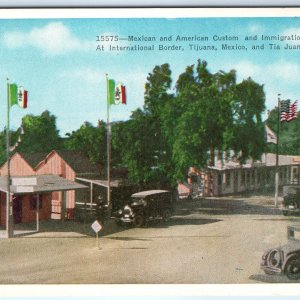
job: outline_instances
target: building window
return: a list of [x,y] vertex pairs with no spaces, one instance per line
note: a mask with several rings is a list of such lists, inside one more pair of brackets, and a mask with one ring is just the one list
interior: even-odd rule
[[[32,210],[36,210],[37,208],[37,195],[33,195],[31,199],[30,200],[30,209]],[[40,195],[39,202],[39,209],[42,209],[42,198]]]

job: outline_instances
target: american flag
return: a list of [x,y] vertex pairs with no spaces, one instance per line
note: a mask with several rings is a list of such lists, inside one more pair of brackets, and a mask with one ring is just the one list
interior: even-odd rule
[[288,121],[289,115],[290,100],[281,100],[280,103],[280,120],[281,122],[286,121]]
[[297,118],[297,101],[296,99],[294,103],[290,105],[289,116],[288,122],[289,121],[291,121]]
[[289,103],[292,101],[288,100],[283,100],[281,101],[280,102],[280,121],[282,122],[286,121],[288,122],[293,120],[297,118],[297,100],[292,104]]

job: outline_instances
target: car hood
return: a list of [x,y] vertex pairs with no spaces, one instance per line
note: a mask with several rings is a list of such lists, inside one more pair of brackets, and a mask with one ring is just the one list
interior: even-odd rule
[[288,243],[283,246],[280,247],[280,250],[283,251],[284,255],[289,255],[291,253],[298,252],[300,255],[300,240],[292,240],[292,239],[288,241]]

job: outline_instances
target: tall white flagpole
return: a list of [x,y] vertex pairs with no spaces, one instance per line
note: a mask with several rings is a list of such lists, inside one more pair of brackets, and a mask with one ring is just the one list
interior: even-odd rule
[[6,205],[6,232],[7,238],[9,238],[13,237],[13,211],[12,196],[10,192],[10,180],[11,182],[10,173],[10,119],[9,121],[10,113],[10,98],[9,79],[7,79],[7,116],[6,137],[6,143],[7,165],[7,184]]
[[110,218],[111,210],[111,189],[110,170],[110,165],[111,153],[110,149],[111,141],[111,132],[110,128],[109,111],[109,105],[110,107],[109,98],[109,81],[108,74],[106,74],[107,88],[107,197],[108,213]]

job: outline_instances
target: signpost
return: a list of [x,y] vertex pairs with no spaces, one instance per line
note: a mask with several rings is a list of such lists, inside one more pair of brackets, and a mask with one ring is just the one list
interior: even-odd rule
[[95,231],[96,235],[96,245],[100,250],[101,248],[99,246],[99,238],[98,234],[99,232],[102,228],[101,224],[100,224],[97,220],[93,222],[91,226],[94,231]]

